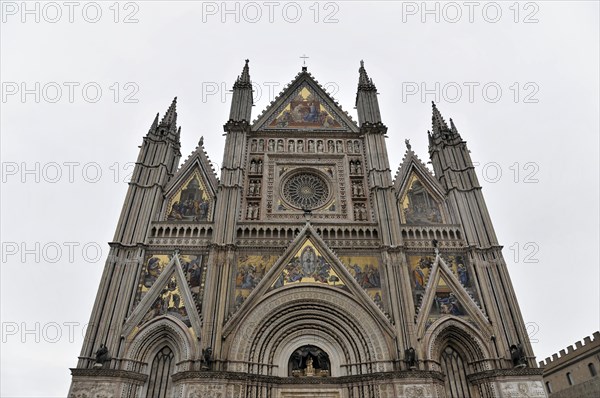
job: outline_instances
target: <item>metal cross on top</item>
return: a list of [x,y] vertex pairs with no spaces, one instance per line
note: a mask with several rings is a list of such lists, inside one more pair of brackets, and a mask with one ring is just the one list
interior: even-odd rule
[[306,66],[306,59],[310,58],[304,54],[304,55],[299,57],[302,59],[303,59],[303,66]]

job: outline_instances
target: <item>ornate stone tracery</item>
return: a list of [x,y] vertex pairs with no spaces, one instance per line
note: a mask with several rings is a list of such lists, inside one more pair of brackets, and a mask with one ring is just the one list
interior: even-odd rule
[[305,172],[300,172],[289,177],[283,182],[282,194],[283,198],[291,205],[297,208],[308,210],[312,210],[320,207],[327,203],[330,195],[330,189],[328,184],[322,177],[315,173]]

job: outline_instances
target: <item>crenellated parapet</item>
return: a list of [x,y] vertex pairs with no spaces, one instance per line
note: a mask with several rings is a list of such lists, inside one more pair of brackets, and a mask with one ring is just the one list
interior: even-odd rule
[[544,360],[539,362],[539,366],[543,368],[547,371],[568,363],[582,356],[582,355],[596,353],[600,354],[600,331],[597,331],[590,336],[586,336],[582,341],[576,341],[575,346],[569,345],[566,349],[562,349],[557,353],[553,354],[552,357],[548,357]]

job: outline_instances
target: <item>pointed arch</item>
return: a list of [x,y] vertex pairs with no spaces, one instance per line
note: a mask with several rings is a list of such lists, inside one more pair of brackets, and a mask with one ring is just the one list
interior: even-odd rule
[[145,324],[129,338],[126,351],[126,358],[145,363],[150,364],[156,354],[165,346],[169,346],[174,355],[175,363],[191,360],[196,357],[198,357],[197,348],[187,326],[181,321],[172,317],[166,316],[160,316]]
[[477,398],[481,396],[480,388],[469,381],[469,375],[492,369],[490,352],[491,348],[485,342],[490,340],[484,338],[481,333],[464,320],[452,316],[437,320],[431,327],[424,338],[425,356],[427,360],[429,370],[439,371],[445,375],[445,382],[446,396],[450,398]]
[[173,384],[170,377],[174,372],[174,368],[175,364],[174,359],[174,354],[169,345],[166,345],[157,352],[152,361],[150,368],[149,378],[147,384],[146,398],[166,398],[172,395]]
[[491,369],[490,365],[486,361],[490,357],[490,347],[485,342],[489,341],[476,329],[470,324],[464,320],[454,316],[448,316],[440,319],[433,323],[424,337],[425,358],[430,360],[430,370],[442,371],[440,366],[436,364],[446,346],[451,345],[454,349],[459,351],[463,358],[469,365],[468,374]]
[[147,323],[133,334],[127,341],[126,358],[131,359],[129,367],[137,363],[145,364],[143,368],[148,377],[144,387],[142,396],[150,398],[166,398],[174,396],[174,388],[171,377],[179,371],[187,369],[187,365],[194,359],[198,357],[197,348],[187,326],[180,320],[167,316],[161,316]]

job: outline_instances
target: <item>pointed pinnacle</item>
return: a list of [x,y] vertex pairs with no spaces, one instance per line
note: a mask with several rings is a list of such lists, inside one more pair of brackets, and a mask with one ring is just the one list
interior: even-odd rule
[[362,60],[360,61],[359,76],[359,86],[362,85],[367,85],[371,82],[369,82],[369,78],[365,68],[364,67],[364,61]]
[[248,64],[250,60],[246,59],[245,62],[241,75],[238,76],[233,86],[234,91],[237,88],[252,88],[251,83],[249,72],[249,68]]
[[451,117],[449,120],[450,121],[451,131],[454,133],[458,134],[458,132],[456,126],[455,126],[453,121]]
[[448,127],[447,125],[441,114],[437,108],[434,102],[432,100],[432,112],[433,110],[432,119],[432,125],[434,134],[441,133],[442,131],[446,131],[450,129]]
[[249,69],[249,65],[248,67],[249,61],[249,59],[246,59],[245,62],[241,76],[241,81],[249,83],[250,82]]
[[157,113],[151,126],[149,132],[151,132],[155,131],[158,126],[159,117],[159,113]]
[[176,123],[177,114],[176,111],[177,97],[174,97],[174,98],[172,102],[167,111],[163,117],[160,124],[163,125],[167,126]]
[[372,80],[368,75],[366,70],[364,67],[364,62],[362,59],[360,62],[359,75],[358,91],[359,90],[363,89],[370,90],[376,90],[376,88]]

